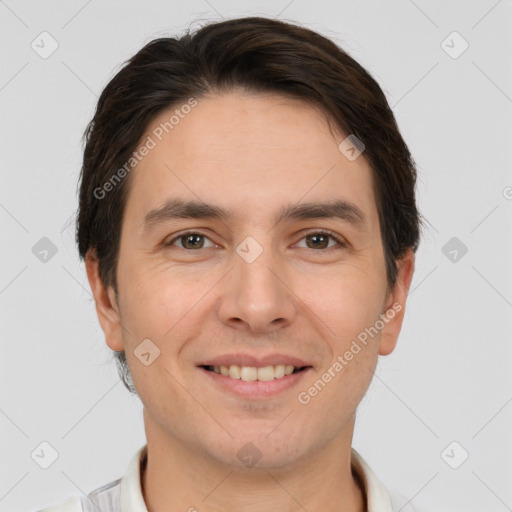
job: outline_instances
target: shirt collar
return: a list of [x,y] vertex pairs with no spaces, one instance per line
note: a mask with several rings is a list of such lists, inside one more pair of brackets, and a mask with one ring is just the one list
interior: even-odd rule
[[[147,454],[147,443],[135,453],[130,462],[127,471],[121,482],[121,508],[122,512],[148,512],[143,497],[141,485],[141,466]],[[363,483],[367,500],[368,512],[393,512],[390,498],[385,488],[359,453],[352,447],[352,466],[360,477]]]
[[352,465],[363,481],[366,494],[368,512],[393,512],[390,496],[383,485],[360,454],[352,447]]
[[143,497],[141,485],[141,465],[147,454],[147,443],[135,453],[130,462],[126,473],[121,482],[120,498],[121,506],[121,512],[148,512]]

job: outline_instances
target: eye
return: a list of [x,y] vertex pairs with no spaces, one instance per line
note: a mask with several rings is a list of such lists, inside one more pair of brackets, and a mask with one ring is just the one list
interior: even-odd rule
[[300,240],[306,240],[306,248],[317,249],[332,249],[333,247],[329,247],[329,239],[334,240],[339,248],[346,247],[347,245],[344,241],[332,232],[327,230],[311,230]]
[[[313,229],[308,232],[305,235],[301,240],[306,240],[306,248],[313,249],[331,249],[336,247],[341,248],[348,246],[342,239],[332,232],[327,230],[315,230]],[[180,234],[169,241],[164,243],[165,247],[175,246],[178,241],[178,247],[188,250],[196,250],[215,246],[215,244],[205,235],[201,233],[192,231],[188,231]],[[205,240],[208,240],[212,244],[209,246],[205,246]],[[332,241],[336,242],[335,243],[334,247],[328,244]]]
[[[211,242],[209,238],[202,234],[197,232],[190,231],[181,234],[169,241],[164,243],[164,246],[173,246],[177,241],[181,243],[180,248],[193,250],[205,248],[204,244],[204,240],[208,240]],[[214,247],[213,241],[210,247]]]

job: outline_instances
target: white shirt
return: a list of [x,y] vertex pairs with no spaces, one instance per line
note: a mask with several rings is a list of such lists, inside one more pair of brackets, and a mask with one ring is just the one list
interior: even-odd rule
[[[126,473],[123,477],[90,492],[87,497],[73,496],[66,499],[58,505],[54,505],[39,511],[40,512],[148,512],[144,500],[141,488],[141,463],[146,456],[147,444],[139,449],[131,459]],[[394,512],[391,499],[385,488],[364,460],[354,448],[352,448],[352,466],[363,481],[368,505],[368,512]]]

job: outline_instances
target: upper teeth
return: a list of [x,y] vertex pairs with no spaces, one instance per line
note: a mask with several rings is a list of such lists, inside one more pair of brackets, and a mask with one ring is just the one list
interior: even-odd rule
[[290,375],[294,371],[295,367],[291,365],[280,365],[260,367],[251,367],[245,366],[231,365],[229,366],[217,366],[209,367],[216,373],[236,379],[240,379],[244,381],[269,381],[275,378],[281,378],[286,375]]

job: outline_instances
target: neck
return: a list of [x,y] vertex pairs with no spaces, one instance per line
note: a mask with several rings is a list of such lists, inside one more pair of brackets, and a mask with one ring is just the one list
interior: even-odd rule
[[263,469],[251,468],[243,470],[225,465],[213,460],[203,451],[184,448],[182,444],[166,436],[154,425],[146,425],[147,443],[147,458],[141,478],[144,499],[149,512],[174,511],[218,512],[228,510],[235,510],[243,512],[262,512],[279,510],[283,512],[309,511],[356,512],[365,512],[367,508],[365,495],[360,478],[351,466],[351,439],[337,438],[322,450],[284,467]]

